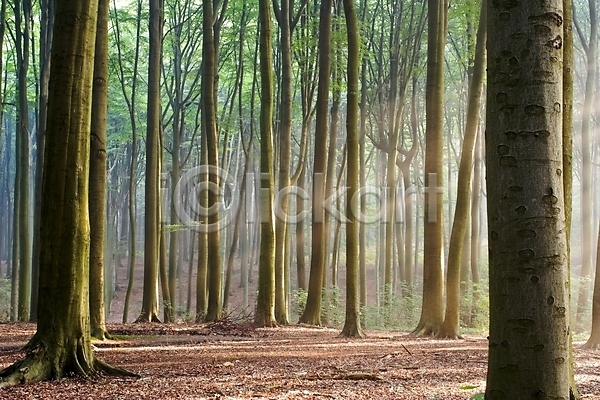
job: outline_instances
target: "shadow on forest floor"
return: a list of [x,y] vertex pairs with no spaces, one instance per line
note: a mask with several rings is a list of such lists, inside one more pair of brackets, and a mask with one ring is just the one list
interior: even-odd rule
[[[483,391],[485,383],[487,341],[484,337],[468,335],[463,339],[454,341],[414,338],[403,332],[368,332],[368,337],[362,340],[338,338],[338,330],[297,326],[259,330],[247,324],[238,325],[225,321],[212,324],[112,324],[108,327],[118,340],[94,343],[99,357],[112,364],[140,374],[143,378],[101,378],[95,381],[72,379],[31,384],[0,390],[0,399],[172,399],[468,399],[471,395]],[[576,348],[576,373],[582,399],[600,399],[600,350],[586,351]],[[30,324],[0,324],[0,369],[23,356],[19,349],[34,332],[35,326]]]

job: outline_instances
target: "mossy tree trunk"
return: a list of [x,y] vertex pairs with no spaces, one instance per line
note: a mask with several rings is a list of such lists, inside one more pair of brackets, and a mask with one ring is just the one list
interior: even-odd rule
[[160,99],[160,79],[162,48],[163,0],[150,0],[149,29],[149,52],[147,119],[145,195],[144,244],[144,276],[142,306],[141,312],[135,322],[160,322],[158,315],[158,284],[159,262],[159,241],[160,229],[159,225],[160,213],[159,185],[160,163],[160,126],[161,122]]
[[446,293],[446,302],[445,319],[436,337],[454,339],[459,338],[460,287],[461,269],[466,234],[468,227],[470,208],[472,174],[474,158],[474,152],[478,129],[484,82],[486,58],[485,50],[487,27],[487,14],[486,1],[482,0],[480,22],[477,35],[473,76],[470,82],[465,132],[462,146],[457,189],[457,197],[449,247]]
[[90,332],[88,287],[89,281],[89,242],[88,185],[94,44],[98,4],[96,0],[82,1],[56,0],[56,21],[52,56],[47,127],[46,162],[44,167],[41,230],[39,299],[45,299],[39,303],[37,332],[27,345],[28,352],[24,358],[0,372],[0,387],[49,379],[57,379],[72,373],[87,377],[100,373],[131,374],[111,367],[96,358],[92,350]]
[[15,36],[17,59],[17,121],[18,138],[17,143],[19,147],[17,163],[17,178],[15,182],[15,190],[19,190],[18,201],[18,231],[19,253],[18,318],[21,322],[29,320],[31,288],[31,243],[29,233],[29,177],[30,151],[29,128],[28,83],[27,75],[29,66],[30,49],[31,0],[16,0],[14,7],[16,31]]
[[259,0],[259,19],[260,31],[259,35],[260,49],[261,107],[260,115],[261,155],[260,167],[261,171],[260,210],[260,244],[259,267],[258,289],[256,310],[254,323],[258,326],[275,326],[275,237],[274,214],[273,210],[275,181],[273,167],[273,140],[272,123],[273,101],[272,38],[272,22],[270,12],[270,0]]
[[[36,138],[36,159],[34,201],[34,214],[32,248],[32,273],[31,296],[30,319],[32,322],[37,320],[37,310],[39,279],[39,252],[40,238],[39,229],[41,209],[42,179],[44,159],[45,136],[48,101],[48,89],[50,70],[50,55],[52,39],[52,34],[54,22],[54,1],[44,0],[40,0],[40,26],[39,53],[40,51],[39,66],[40,70],[37,127]],[[4,11],[1,11],[0,19],[4,22],[5,16]],[[5,2],[3,1],[3,7],[5,7]]]
[[428,0],[428,26],[426,104],[425,186],[423,290],[422,310],[420,320],[412,334],[419,335],[435,335],[439,330],[443,322],[443,266],[442,262],[443,254],[443,204],[442,147],[443,93],[444,87],[443,80],[444,51],[446,34],[448,1]]
[[106,209],[106,167],[107,153],[106,149],[107,135],[108,88],[107,84],[108,76],[108,24],[109,0],[99,0],[95,48],[93,88],[92,101],[92,116],[90,142],[89,212],[90,221],[90,320],[92,337],[101,340],[111,338],[106,329],[104,292],[105,286],[105,261]]
[[567,234],[568,217],[565,213],[570,194],[565,194],[563,144],[564,88],[563,58],[563,0],[554,0],[541,3],[520,3],[509,9],[505,3],[488,2],[488,59],[493,61],[488,64],[486,148],[490,271],[490,334],[486,398],[522,399],[539,397],[568,399],[576,397],[576,389],[571,378],[571,339],[570,335],[568,279],[569,265]]
[[326,233],[324,229],[324,174],[326,170],[327,156],[327,142],[329,111],[328,112],[330,77],[330,46],[332,10],[331,0],[323,0],[320,5],[319,33],[318,38],[319,60],[318,87],[316,110],[312,201],[312,229],[311,264],[310,268],[307,300],[305,309],[298,322],[321,326],[321,301],[323,290],[323,280],[325,265],[324,242]]
[[359,252],[364,252],[365,248],[359,248],[359,221],[355,218],[360,206],[360,198],[356,195],[359,191],[359,169],[360,165],[359,158],[359,139],[360,133],[358,124],[359,108],[359,69],[361,56],[360,51],[360,39],[358,27],[358,20],[353,0],[343,0],[347,31],[348,43],[348,55],[347,78],[348,87],[347,96],[348,105],[346,125],[347,133],[347,184],[349,188],[346,199],[346,218],[350,220],[346,227],[346,312],[345,323],[341,335],[348,337],[364,337],[361,325],[360,314],[359,279]]
[[[219,143],[216,109],[216,84],[217,76],[216,69],[217,53],[215,37],[213,33],[213,28],[215,24],[213,5],[211,1],[204,1],[203,6],[203,60],[202,95],[204,126],[203,131],[206,137],[208,164],[210,168],[218,169],[219,165],[218,149]],[[208,216],[207,255],[207,278],[208,300],[205,321],[215,321],[220,319],[222,310],[222,284],[221,273],[222,269],[221,260],[219,217],[218,211],[213,211]],[[220,190],[209,190],[208,195],[208,209],[215,205],[217,209],[220,202]],[[209,179],[214,188],[219,188],[219,178],[217,174],[210,172]]]

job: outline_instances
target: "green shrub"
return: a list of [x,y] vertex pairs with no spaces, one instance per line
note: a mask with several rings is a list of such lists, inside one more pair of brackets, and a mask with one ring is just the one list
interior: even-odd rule
[[3,277],[0,277],[0,322],[7,322],[10,317],[10,295],[11,289],[9,280]]

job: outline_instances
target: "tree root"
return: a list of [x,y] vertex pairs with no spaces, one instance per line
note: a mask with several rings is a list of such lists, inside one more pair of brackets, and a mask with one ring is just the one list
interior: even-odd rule
[[436,339],[441,339],[456,340],[463,339],[463,338],[458,332],[453,329],[447,329],[443,327],[442,327],[438,333],[435,336]]
[[92,331],[91,335],[92,339],[101,340],[99,341],[110,340],[114,340],[114,339],[107,330],[103,329],[98,329],[94,331]]
[[588,350],[596,350],[600,349],[600,342],[595,340],[593,340],[590,338],[587,342],[580,347],[581,349]]
[[419,323],[419,324],[410,334],[410,336],[415,337],[434,336],[438,333],[440,329],[439,326],[431,326],[430,324],[424,323]]
[[91,360],[87,357],[81,342],[77,344],[76,348],[69,352],[63,347],[56,347],[61,350],[61,354],[53,354],[44,343],[32,344],[36,336],[27,345],[28,350],[24,358],[0,371],[0,388],[13,386],[29,382],[37,382],[61,378],[72,373],[78,376],[88,379],[96,378],[101,375],[116,376],[139,377],[139,375],[126,370],[111,366],[98,359],[91,353]]
[[162,323],[162,322],[156,313],[152,312],[154,313],[149,314],[145,313],[140,314],[140,316],[133,322],[136,323]]

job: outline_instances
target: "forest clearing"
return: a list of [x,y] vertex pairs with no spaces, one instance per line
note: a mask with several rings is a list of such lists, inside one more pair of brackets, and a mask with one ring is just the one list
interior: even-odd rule
[[[411,337],[408,333],[372,331],[363,339],[338,338],[339,330],[299,326],[275,328],[255,328],[249,324],[235,324],[224,321],[210,324],[110,324],[109,329],[117,337],[115,341],[95,342],[96,354],[105,361],[140,374],[141,378],[101,378],[97,380],[65,379],[17,386],[0,391],[0,399],[129,399],[335,399],[462,400],[484,391],[487,356],[487,339],[479,335],[465,335],[464,339],[451,341]],[[576,378],[582,399],[600,399],[600,350],[579,350],[580,343],[575,343]],[[34,332],[33,324],[0,324],[0,369],[24,356],[19,350]]]

